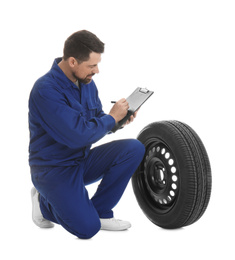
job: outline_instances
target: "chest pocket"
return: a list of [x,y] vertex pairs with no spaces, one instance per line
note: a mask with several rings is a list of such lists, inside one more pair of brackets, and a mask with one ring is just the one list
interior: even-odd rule
[[99,106],[97,102],[93,100],[89,100],[89,98],[86,102],[87,110],[87,118],[88,120],[91,119],[91,118],[96,116],[99,108]]

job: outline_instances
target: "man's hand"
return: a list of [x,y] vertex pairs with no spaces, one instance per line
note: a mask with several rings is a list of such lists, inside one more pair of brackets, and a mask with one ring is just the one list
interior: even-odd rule
[[133,114],[135,115],[132,115],[128,121],[123,125],[123,128],[126,124],[127,125],[135,120],[133,119],[136,118],[137,114],[137,113],[139,110],[139,109]]
[[[116,123],[118,122],[125,117],[128,111],[129,107],[129,105],[127,101],[125,100],[127,99],[122,98],[122,99],[116,102],[110,111],[109,115],[110,115],[115,119]],[[133,119],[132,120],[133,122]]]

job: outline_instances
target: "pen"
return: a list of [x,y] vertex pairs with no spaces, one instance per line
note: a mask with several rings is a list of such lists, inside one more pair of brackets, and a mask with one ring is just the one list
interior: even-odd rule
[[111,101],[112,104],[113,102],[113,104],[117,102],[115,101]]

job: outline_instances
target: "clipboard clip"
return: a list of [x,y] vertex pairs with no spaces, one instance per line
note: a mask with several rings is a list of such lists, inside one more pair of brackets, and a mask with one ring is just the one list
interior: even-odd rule
[[140,87],[139,92],[146,94],[150,91],[146,88],[141,88]]

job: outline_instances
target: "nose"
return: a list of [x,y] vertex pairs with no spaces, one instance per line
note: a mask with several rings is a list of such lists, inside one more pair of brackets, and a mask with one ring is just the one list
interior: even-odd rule
[[100,73],[99,72],[99,69],[97,65],[93,70],[92,72],[96,74]]

